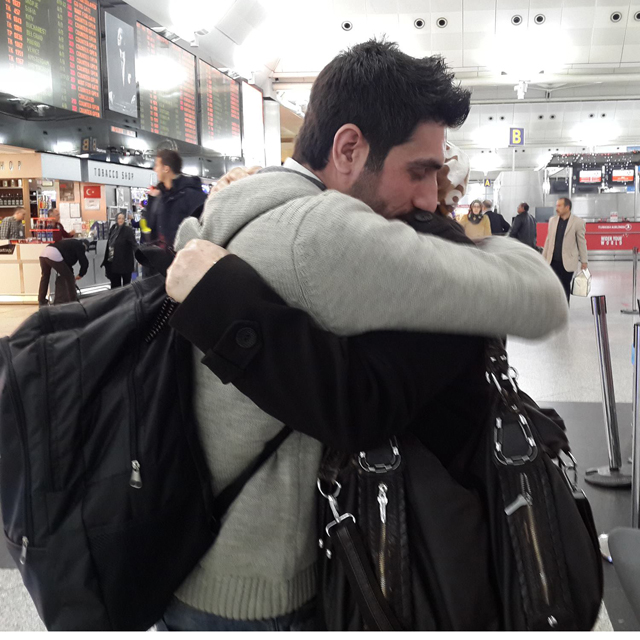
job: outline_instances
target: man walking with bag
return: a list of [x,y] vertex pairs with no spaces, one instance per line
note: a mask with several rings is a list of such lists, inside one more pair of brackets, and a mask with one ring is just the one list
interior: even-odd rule
[[572,201],[568,198],[559,198],[556,204],[556,216],[549,221],[549,229],[543,252],[543,257],[551,266],[563,285],[568,303],[570,302],[570,288],[573,275],[579,268],[586,270],[588,266],[588,255],[585,234],[586,227],[582,219],[572,214]]

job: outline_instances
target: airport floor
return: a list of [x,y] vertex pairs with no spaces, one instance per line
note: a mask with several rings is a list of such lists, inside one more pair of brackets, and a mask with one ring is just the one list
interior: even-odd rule
[[[509,338],[508,348],[511,363],[519,373],[520,386],[543,406],[553,406],[565,420],[574,453],[580,464],[581,482],[591,502],[599,532],[606,532],[618,526],[630,526],[630,491],[595,488],[584,483],[584,471],[591,467],[607,466],[607,449],[595,333],[590,300],[572,297],[569,325],[546,340],[534,342]],[[631,358],[634,322],[640,322],[640,316],[622,315],[619,310],[630,307],[632,294],[632,262],[592,262],[593,284],[592,295],[607,295],[608,325],[623,461],[631,455],[631,412],[633,372]],[[0,545],[0,631],[44,629],[21,582],[20,577],[4,547]],[[595,630],[640,631],[640,623],[634,616],[617,580],[613,567],[605,565],[605,605]],[[0,336],[10,333],[20,322],[34,311],[36,307],[0,305]]]

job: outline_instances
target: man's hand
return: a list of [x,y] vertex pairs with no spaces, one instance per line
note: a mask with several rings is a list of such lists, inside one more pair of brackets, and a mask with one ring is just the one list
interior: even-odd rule
[[77,275],[76,277],[75,275],[75,280],[77,281],[81,280],[82,276]]
[[223,176],[211,190],[210,195],[214,194],[230,185],[231,183],[247,177],[254,174],[259,171],[262,167],[258,166],[254,166],[249,168],[243,167],[236,167]]
[[167,272],[166,287],[167,294],[177,302],[183,302],[193,289],[215,263],[230,253],[225,249],[207,241],[198,239],[190,241],[177,255]]
[[588,263],[582,263],[581,265],[581,269],[583,270],[587,270],[588,266]]

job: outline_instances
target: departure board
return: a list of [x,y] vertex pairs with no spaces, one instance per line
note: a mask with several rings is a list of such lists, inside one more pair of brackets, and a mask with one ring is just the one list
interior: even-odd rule
[[100,117],[101,111],[98,12],[98,4],[89,0],[4,0],[5,22],[0,28],[0,91],[91,116]]
[[202,145],[226,156],[238,157],[242,156],[241,143],[240,120],[240,88],[238,83],[210,65],[200,60],[199,65],[199,73],[201,104],[201,117]]
[[245,82],[242,82],[242,141],[243,155],[245,162],[245,166],[265,166],[265,140],[263,96],[261,91]]
[[197,124],[195,57],[189,53],[140,23],[137,23],[137,39],[136,72],[139,88],[140,122],[142,128],[150,132],[196,144],[198,143]]

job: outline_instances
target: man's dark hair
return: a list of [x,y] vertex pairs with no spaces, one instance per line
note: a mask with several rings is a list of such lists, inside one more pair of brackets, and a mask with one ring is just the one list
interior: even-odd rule
[[522,207],[527,214],[529,211],[529,206],[526,202],[524,202],[519,206],[523,206]]
[[178,174],[182,173],[182,159],[180,155],[175,151],[167,149],[163,149],[158,151],[156,155],[160,160],[162,164],[170,168],[173,173]]
[[294,159],[319,171],[326,167],[336,132],[344,125],[350,123],[358,126],[370,147],[366,167],[374,171],[380,170],[391,149],[408,141],[419,123],[434,122],[453,128],[463,124],[470,111],[470,92],[453,83],[454,77],[440,56],[414,58],[400,51],[397,44],[373,39],[357,45],[337,56],[321,71],[313,85],[304,121],[295,144]]
[[572,200],[566,197],[562,197],[564,198],[560,198],[564,201],[564,206],[568,206],[571,211],[572,209]]

